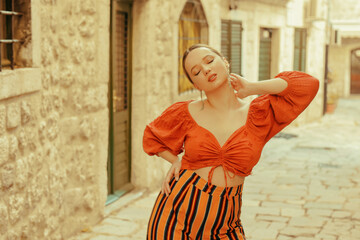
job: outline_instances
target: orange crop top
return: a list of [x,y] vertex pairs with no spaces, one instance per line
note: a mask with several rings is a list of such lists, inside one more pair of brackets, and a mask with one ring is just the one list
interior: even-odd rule
[[152,122],[146,126],[143,138],[143,147],[145,152],[150,155],[156,155],[160,152],[167,150],[176,155],[181,153],[185,148],[185,153],[182,158],[182,169],[197,169],[212,166],[208,179],[208,184],[211,185],[211,179],[215,168],[219,166],[223,166],[226,185],[227,186],[226,176],[225,172],[231,177],[228,172],[242,176],[246,176],[250,175],[253,168],[259,160],[263,148],[267,141],[289,124],[308,106],[315,96],[319,87],[319,81],[315,78],[305,73],[297,71],[287,71],[279,74],[274,78],[281,78],[287,81],[288,85],[286,89],[280,93],[272,95],[268,94],[255,98],[250,104],[248,115],[245,124],[232,133],[223,146],[220,146],[216,138],[211,132],[197,124],[188,111],[188,104],[193,100],[182,102],[178,102],[172,105],[168,108],[157,118]]

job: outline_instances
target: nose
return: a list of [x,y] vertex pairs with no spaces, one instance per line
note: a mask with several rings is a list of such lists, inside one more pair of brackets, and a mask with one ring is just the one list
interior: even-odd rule
[[205,75],[206,75],[211,71],[210,67],[204,66],[203,65],[203,70]]

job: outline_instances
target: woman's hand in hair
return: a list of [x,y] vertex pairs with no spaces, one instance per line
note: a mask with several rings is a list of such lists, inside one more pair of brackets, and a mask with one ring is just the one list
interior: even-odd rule
[[236,96],[240,98],[244,98],[250,95],[252,95],[250,89],[251,83],[247,80],[239,75],[232,73],[230,75],[230,82],[235,91]]
[[175,176],[175,179],[176,181],[179,180],[179,172],[181,168],[181,160],[179,159],[173,162],[171,167],[168,172],[164,181],[163,182],[161,192],[162,193],[166,194],[167,197],[169,195],[171,191],[169,183],[173,176]]

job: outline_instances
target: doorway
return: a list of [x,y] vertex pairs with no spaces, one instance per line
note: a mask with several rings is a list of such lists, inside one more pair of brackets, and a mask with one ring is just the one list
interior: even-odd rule
[[110,55],[111,59],[110,64],[110,99],[109,103],[110,115],[109,149],[108,170],[108,194],[107,205],[117,199],[132,187],[130,183],[131,163],[131,123],[130,119],[131,113],[131,5],[128,1],[124,2],[116,0],[112,0],[111,9],[111,20]]
[[360,94],[360,48],[359,48],[351,51],[351,80],[350,93],[353,94]]

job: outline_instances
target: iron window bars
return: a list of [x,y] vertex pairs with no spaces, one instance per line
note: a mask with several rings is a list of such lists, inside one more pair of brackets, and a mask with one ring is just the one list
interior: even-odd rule
[[[3,65],[2,59],[3,54],[6,54],[8,59],[10,60],[10,64],[12,70],[15,66],[14,57],[14,44],[23,42],[24,41],[18,39],[14,39],[15,31],[14,22],[14,18],[17,17],[21,17],[23,14],[20,12],[16,12],[14,8],[14,0],[2,0],[5,10],[0,9],[0,27],[3,29],[0,29],[0,72],[2,71]],[[6,47],[6,49],[5,53],[2,53],[2,49],[4,43],[5,44],[10,45],[10,47]],[[11,2],[11,9],[9,9],[9,6]],[[4,28],[5,29],[7,30],[3,32]],[[5,36],[2,35],[4,34]]]

